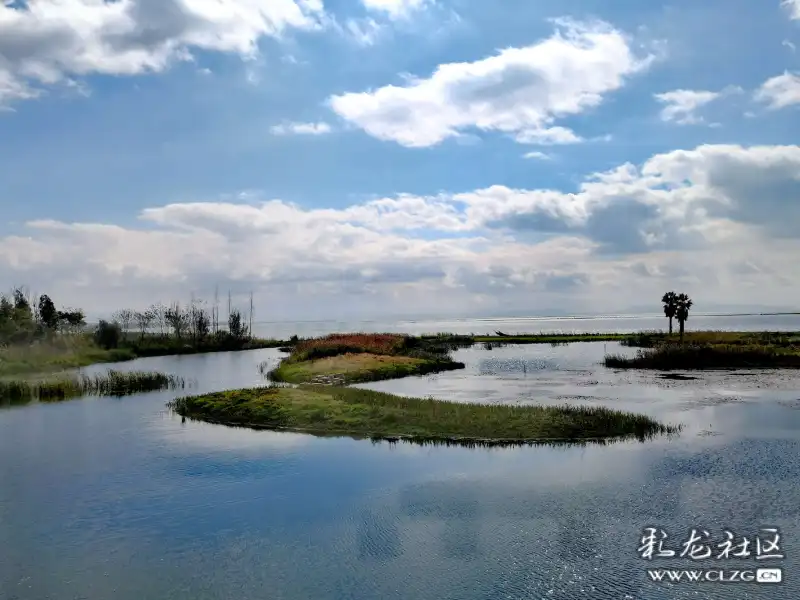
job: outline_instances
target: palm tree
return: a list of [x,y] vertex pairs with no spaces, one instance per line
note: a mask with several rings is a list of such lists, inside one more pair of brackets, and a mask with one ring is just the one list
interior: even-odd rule
[[684,326],[685,322],[688,318],[688,315],[693,303],[687,294],[681,293],[676,297],[676,310],[675,315],[679,322],[680,340],[682,344],[684,335]]
[[676,302],[678,297],[675,292],[671,291],[664,294],[662,298],[663,308],[665,316],[669,319],[669,335],[672,335],[673,331],[672,320],[676,316],[677,306]]

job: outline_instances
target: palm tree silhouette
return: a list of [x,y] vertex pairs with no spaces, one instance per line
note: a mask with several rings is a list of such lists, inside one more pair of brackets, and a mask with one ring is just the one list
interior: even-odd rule
[[665,316],[669,319],[669,335],[672,335],[673,331],[672,320],[676,316],[677,306],[677,295],[673,290],[664,294],[662,298],[663,308]]
[[687,294],[681,293],[676,297],[676,308],[675,315],[679,322],[680,340],[683,343],[684,333],[684,328],[685,322],[688,318],[689,311],[694,304]]

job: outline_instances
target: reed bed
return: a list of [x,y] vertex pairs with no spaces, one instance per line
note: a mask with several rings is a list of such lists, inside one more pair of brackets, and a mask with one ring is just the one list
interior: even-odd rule
[[167,389],[184,389],[186,384],[183,377],[157,372],[136,371],[126,372],[110,370],[106,373],[92,376],[82,374],[39,381],[12,380],[0,381],[0,400],[19,402],[37,399],[41,401],[56,401],[88,395],[103,396],[115,396],[119,397],[143,392]]

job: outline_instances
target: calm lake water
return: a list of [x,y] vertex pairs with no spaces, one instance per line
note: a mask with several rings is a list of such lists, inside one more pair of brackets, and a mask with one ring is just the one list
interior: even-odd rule
[[[0,599],[340,599],[681,599],[800,598],[800,372],[705,373],[700,380],[668,381],[655,374],[616,373],[598,365],[605,351],[631,351],[603,342],[553,347],[547,345],[461,350],[455,356],[468,364],[464,371],[371,384],[367,388],[465,401],[598,404],[639,411],[686,427],[677,438],[607,445],[479,449],[418,446],[244,430],[183,421],[164,409],[175,392],[158,392],[120,399],[102,398],[0,409]],[[646,562],[637,553],[644,526],[662,526],[670,536],[666,547],[679,549],[691,528],[708,529],[719,543],[724,526],[754,537],[759,527],[780,527],[785,561],[715,560],[714,568],[783,567],[784,584],[650,583],[646,568],[698,568],[709,564],[684,558]],[[282,356],[274,349],[248,352],[144,359],[113,366],[122,369],[157,369],[191,378],[195,392],[259,385],[258,363]]]

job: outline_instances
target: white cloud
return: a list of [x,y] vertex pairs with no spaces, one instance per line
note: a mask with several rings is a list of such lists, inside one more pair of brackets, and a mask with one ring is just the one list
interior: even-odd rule
[[281,37],[288,29],[320,28],[324,14],[321,0],[130,0],[107,2],[96,0],[30,0],[26,5],[0,4],[0,98],[0,103],[27,98],[37,93],[37,88],[62,82],[70,78],[95,74],[128,75],[164,71],[175,61],[190,60],[192,49],[251,55],[256,53],[259,39],[263,36]]
[[654,94],[654,98],[661,103],[666,105],[662,110],[660,114],[661,119],[665,121],[674,121],[680,124],[695,124],[703,122],[702,118],[695,115],[694,112],[699,108],[709,103],[718,98],[720,94],[718,92],[686,90],[680,89],[664,93]]
[[557,126],[536,130],[525,130],[517,135],[516,139],[519,143],[541,145],[555,145],[579,143],[584,140],[574,133],[576,132],[564,127]]
[[783,40],[782,42],[782,46],[787,47],[792,53],[796,52],[796,46],[791,41],[787,40]]
[[551,37],[526,47],[504,49],[497,54],[474,62],[441,64],[429,78],[410,78],[405,86],[388,85],[371,91],[333,96],[328,101],[336,113],[378,139],[393,141],[408,147],[423,147],[436,145],[446,139],[460,136],[467,130],[497,131],[509,134],[522,143],[565,143],[579,141],[578,135],[568,129],[553,125],[558,118],[582,113],[600,104],[605,95],[622,87],[627,77],[642,71],[652,62],[652,57],[637,57],[623,33],[604,23],[581,23],[558,21],[559,28]]
[[782,0],[782,6],[786,7],[789,12],[790,19],[795,20],[800,20],[800,0]]
[[274,135],[323,135],[331,132],[332,128],[328,123],[322,122],[311,122],[307,123],[286,123],[273,126],[270,130]]
[[787,107],[794,104],[800,104],[800,76],[793,73],[786,72],[783,74],[769,79],[756,91],[754,96],[756,100],[767,104],[770,109],[779,109]]
[[[184,299],[193,291],[208,294],[216,283],[244,291],[255,288],[274,316],[342,315],[344,311],[431,312],[424,299],[436,296],[443,311],[530,306],[530,297],[574,310],[619,308],[620,295],[650,297],[666,285],[696,286],[708,301],[722,302],[733,295],[742,302],[788,303],[788,298],[800,293],[800,234],[793,225],[800,221],[800,146],[741,147],[724,145],[674,151],[653,156],[639,167],[629,164],[587,177],[575,193],[543,189],[514,189],[499,185],[462,193],[423,197],[408,195],[377,199],[340,209],[305,209],[279,200],[255,203],[251,200],[168,204],[141,212],[142,228],[93,223],[30,222],[26,231],[0,239],[0,277],[53,291],[63,302],[99,312],[126,303],[148,303],[155,300]],[[741,265],[769,265],[770,269],[744,269]]]
[[526,153],[522,156],[527,159],[547,160],[551,159],[550,155],[539,151],[534,151]]
[[408,17],[413,11],[418,10],[429,4],[433,4],[432,0],[361,0],[364,7],[369,10],[384,13],[392,19],[398,19]]

